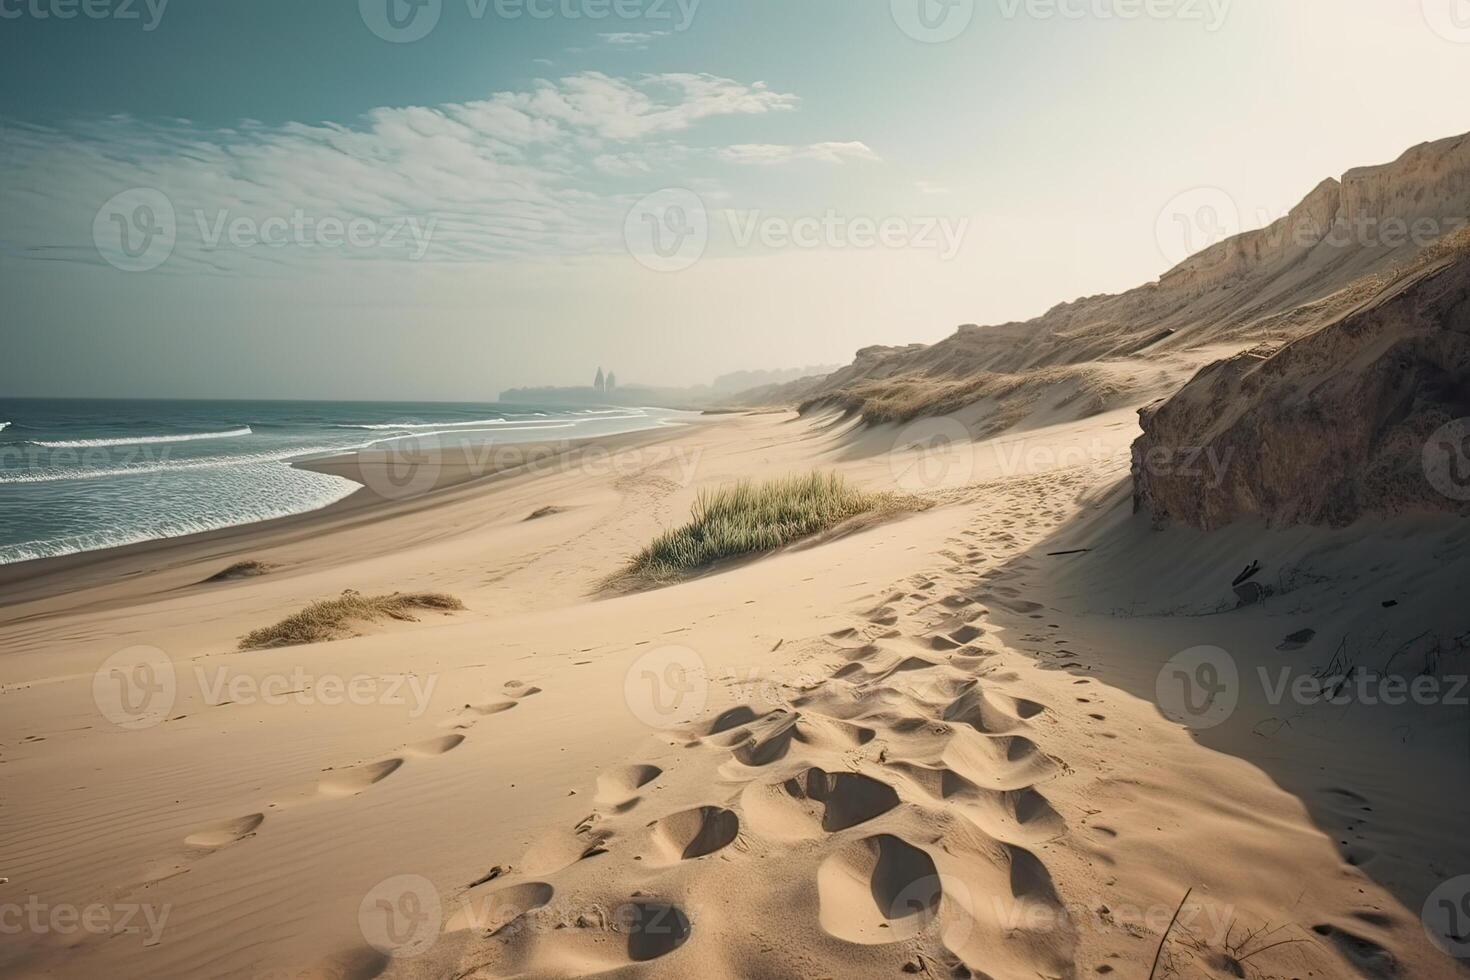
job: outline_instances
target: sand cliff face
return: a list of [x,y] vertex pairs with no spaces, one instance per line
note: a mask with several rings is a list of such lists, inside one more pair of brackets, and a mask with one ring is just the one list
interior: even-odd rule
[[1273,524],[1309,523],[1342,526],[1362,516],[1425,512],[1470,513],[1470,472],[1465,472],[1465,434],[1446,427],[1470,414],[1470,247],[1454,249],[1394,282],[1357,309],[1312,333],[1283,345],[1253,348],[1205,368],[1176,394],[1139,412],[1144,433],[1133,445],[1134,503],[1160,522],[1177,521],[1208,531],[1244,517],[1263,517]]
[[1041,369],[1134,357],[1155,358],[1208,345],[1232,343],[1244,348],[1266,340],[1282,343],[1321,327],[1358,305],[1377,284],[1363,285],[1366,277],[1388,277],[1441,237],[1453,236],[1470,221],[1470,138],[1469,134],[1413,147],[1393,163],[1350,170],[1340,179],[1326,179],[1286,216],[1267,227],[1235,236],[1192,256],[1154,282],[1122,294],[1088,297],[1059,305],[1034,320],[991,326],[967,325],[936,345],[864,349],[851,365],[818,381],[761,393],[765,400],[862,409],[889,382],[956,381],[981,374],[1024,375]]

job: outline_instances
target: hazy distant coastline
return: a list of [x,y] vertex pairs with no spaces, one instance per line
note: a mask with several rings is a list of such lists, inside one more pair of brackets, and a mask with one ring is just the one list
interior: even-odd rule
[[739,371],[718,376],[712,384],[686,387],[663,387],[635,384],[599,387],[595,385],[566,387],[548,386],[507,389],[499,394],[499,403],[526,407],[543,406],[568,406],[657,407],[695,410],[744,402],[744,396],[757,390],[826,376],[837,370],[839,366],[827,365],[787,369]]

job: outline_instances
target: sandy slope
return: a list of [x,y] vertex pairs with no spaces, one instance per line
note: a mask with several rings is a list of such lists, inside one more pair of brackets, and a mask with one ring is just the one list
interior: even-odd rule
[[[62,596],[38,579],[27,600],[1,608],[0,905],[101,906],[109,929],[131,908],[137,932],[26,928],[0,941],[0,973],[22,976],[446,976],[855,977],[859,976],[1144,977],[1186,889],[1191,895],[1169,937],[1160,976],[1437,977],[1459,975],[1418,922],[1427,889],[1469,867],[1462,801],[1441,788],[1465,785],[1466,708],[1357,708],[1347,720],[1307,708],[1288,719],[1251,683],[1224,724],[1198,732],[1161,715],[1156,678],[1173,653],[1205,643],[1229,647],[1246,673],[1290,633],[1311,625],[1319,639],[1289,654],[1294,665],[1318,664],[1341,634],[1360,640],[1384,619],[1379,597],[1397,596],[1419,630],[1463,634],[1464,530],[1447,521],[1295,535],[1156,533],[1130,514],[1126,474],[1137,421],[1126,411],[1023,431],[926,459],[913,446],[929,433],[780,415],[732,417],[547,473],[508,474],[353,518],[110,559],[108,577]],[[597,599],[595,584],[657,529],[681,519],[697,487],[815,465],[835,465],[867,485],[922,489],[942,505],[922,514],[655,592]],[[245,654],[232,651],[239,634],[340,590],[444,589],[465,599],[469,612],[366,630],[357,640]],[[178,684],[175,698],[123,704],[99,664],[137,644],[158,648]],[[1274,570],[1299,561],[1301,588],[1263,607],[1216,612],[1237,566],[1257,557]],[[196,585],[235,557],[274,562],[263,578]],[[332,696],[334,678],[358,678],[356,703]],[[252,685],[277,679],[279,697],[262,699]]]

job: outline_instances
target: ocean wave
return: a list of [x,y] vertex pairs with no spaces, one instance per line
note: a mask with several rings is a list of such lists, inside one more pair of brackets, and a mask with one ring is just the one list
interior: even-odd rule
[[319,510],[345,498],[360,489],[358,484],[345,478],[280,467],[270,473],[250,473],[251,484],[219,488],[230,491],[216,512],[148,520],[142,526],[122,527],[0,546],[0,565],[171,538],[260,522]]
[[339,424],[333,427],[358,430],[386,431],[476,427],[523,424],[513,422],[505,418],[499,418],[462,422],[414,423],[407,422],[370,424]]
[[2,431],[9,426],[11,423],[7,421],[3,422],[0,422],[0,431]]
[[88,448],[161,444],[216,439],[234,438],[253,434],[253,430],[248,426],[216,432],[150,436],[146,435],[124,437],[55,441],[32,440],[29,444],[47,448]]
[[45,483],[84,480],[237,467],[260,463],[282,462],[308,456],[353,451],[364,447],[360,445],[347,447],[326,446],[298,448],[273,452],[218,457],[196,460],[165,461],[86,469],[45,469],[11,473],[0,473],[0,485]]

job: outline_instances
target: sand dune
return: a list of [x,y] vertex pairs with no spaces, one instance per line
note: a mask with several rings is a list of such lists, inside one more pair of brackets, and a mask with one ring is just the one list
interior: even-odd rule
[[[1222,245],[1141,291],[1063,305],[1035,324],[962,332],[935,347],[868,353],[832,383],[848,392],[798,413],[728,414],[700,425],[556,450],[546,467],[459,467],[413,500],[353,499],[310,518],[12,570],[0,614],[0,909],[35,909],[43,922],[0,943],[0,973],[29,977],[946,977],[950,978],[1193,977],[1445,978],[1468,975],[1449,919],[1470,854],[1461,792],[1470,777],[1464,692],[1470,533],[1451,507],[1390,512],[1341,526],[1263,527],[1266,508],[1210,506],[1231,521],[1212,534],[1133,512],[1132,448],[1143,403],[1208,386],[1188,378],[1204,363],[1275,335],[1296,358],[1392,373],[1367,320],[1404,303],[1463,301],[1459,265],[1437,265],[1367,288],[1363,276],[1416,256],[1286,247],[1261,233]],[[931,508],[651,590],[611,595],[603,583],[658,532],[683,521],[700,490],[820,467],[867,488],[923,495]],[[1463,137],[1321,186],[1294,217],[1440,213],[1462,199]],[[334,641],[242,652],[238,637],[344,589],[458,595],[468,608],[452,616],[374,623]],[[944,419],[864,424],[857,416],[901,372],[953,381],[983,362],[980,382],[942,393],[965,403]],[[1229,432],[1269,421],[1305,372],[1282,370],[1257,401],[1205,408]],[[67,925],[66,910],[101,909],[100,929]],[[1384,698],[1394,678],[1428,696]],[[239,561],[270,574],[219,577]],[[1209,494],[1185,481],[1171,503]]]
[[[1246,690],[1229,724],[1196,732],[1163,716],[1153,686],[1163,659],[1199,642],[1262,634],[1261,655],[1324,663],[1337,636],[1362,636],[1363,598],[1410,594],[1380,577],[1348,576],[1356,552],[1302,536],[1258,552],[1258,532],[1234,531],[1205,558],[1192,531],[1152,532],[1129,512],[1127,410],[1035,433],[1036,446],[1099,439],[1097,458],[1009,473],[982,454],[967,483],[933,492],[941,507],[890,524],[658,591],[591,601],[598,579],[660,521],[677,518],[695,485],[649,494],[659,466],[618,488],[544,475],[425,511],[424,521],[478,522],[467,543],[436,538],[395,558],[394,585],[462,593],[471,612],[326,644],[245,654],[232,649],[240,630],[365,575],[344,531],[316,539],[317,559],[200,591],[173,589],[171,577],[204,578],[185,564],[124,606],[55,614],[36,604],[5,609],[7,740],[4,892],[169,907],[161,939],[49,935],[5,947],[6,971],[18,975],[424,976],[989,976],[1145,975],[1180,898],[1193,891],[1163,954],[1181,975],[1455,976],[1417,919],[1438,870],[1466,856],[1455,809],[1431,806],[1432,787],[1463,774],[1463,717],[1414,706],[1412,743],[1389,736],[1408,716],[1304,714],[1264,738],[1255,728],[1280,710]],[[874,487],[894,479],[886,455],[849,458],[862,436],[774,416],[731,417],[681,437],[704,452],[698,483],[749,471],[752,445],[773,471],[823,454]],[[205,702],[189,672],[198,665],[261,678],[304,663],[317,672],[436,681],[424,703]],[[131,732],[96,715],[90,674],[130,621],[185,674],[167,721]],[[640,659],[666,650],[693,650],[704,664],[703,708],[661,724],[639,692]],[[1314,569],[1287,604],[1204,618],[1247,553],[1280,568],[1294,553]],[[1425,544],[1440,584],[1415,622],[1454,623],[1453,573],[1470,552],[1428,545],[1455,528],[1432,523],[1379,534]],[[529,500],[552,493],[578,509],[526,525]],[[1292,653],[1274,648],[1309,626],[1316,632]],[[82,752],[97,760],[84,772],[58,763]],[[1392,583],[1425,573],[1405,556]],[[536,535],[493,550],[473,540]],[[254,551],[276,564],[290,544]]]

